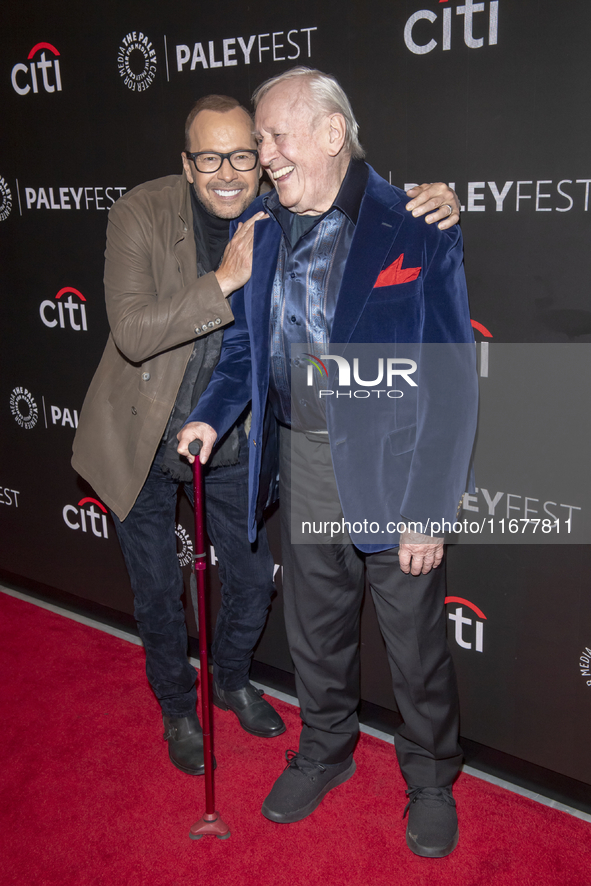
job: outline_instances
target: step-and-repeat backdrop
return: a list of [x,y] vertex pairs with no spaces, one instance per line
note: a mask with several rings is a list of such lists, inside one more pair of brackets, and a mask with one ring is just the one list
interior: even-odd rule
[[[464,736],[591,784],[591,625],[589,538],[588,379],[591,182],[588,48],[591,14],[587,0],[540,3],[535,0],[340,0],[202,4],[179,0],[175,4],[24,0],[4,4],[0,37],[0,92],[4,111],[0,152],[1,337],[0,569],[130,613],[131,593],[108,509],[70,467],[71,444],[85,393],[109,333],[101,284],[107,214],[116,199],[139,182],[180,171],[184,119],[194,99],[210,92],[232,94],[246,104],[257,83],[293,65],[303,64],[335,74],[351,97],[370,164],[395,185],[442,180],[453,184],[462,202],[467,274],[479,361],[483,409],[476,458],[476,491],[464,500],[464,537],[448,548],[448,635],[459,672]],[[386,661],[371,603],[366,601],[363,620],[363,698],[393,708]],[[280,668],[291,669],[282,623],[281,569],[277,566],[278,596],[255,657]],[[192,549],[192,515],[187,503],[180,502],[177,527],[179,558],[188,577]],[[212,609],[216,612],[219,596],[214,554],[211,550]],[[277,565],[280,560],[276,513],[268,525]],[[492,525],[507,538],[467,538]]]

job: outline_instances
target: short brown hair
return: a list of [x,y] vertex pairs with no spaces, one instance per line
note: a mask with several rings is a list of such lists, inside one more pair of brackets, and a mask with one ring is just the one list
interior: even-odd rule
[[198,113],[204,110],[209,110],[223,113],[239,107],[252,121],[252,114],[234,98],[229,96],[223,95],[211,94],[198,99],[191,109],[186,119],[185,126],[185,149],[187,152],[190,148],[190,129]]

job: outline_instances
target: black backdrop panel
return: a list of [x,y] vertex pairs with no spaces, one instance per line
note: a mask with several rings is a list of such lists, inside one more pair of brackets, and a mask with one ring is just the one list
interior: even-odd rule
[[[442,179],[454,183],[462,202],[467,275],[478,342],[591,342],[589,220],[590,180],[588,104],[591,74],[587,60],[591,15],[588,2],[539,4],[536,0],[405,0],[262,2],[248,5],[222,0],[215,4],[122,2],[82,3],[75,0],[8,0],[2,12],[0,79],[4,136],[0,150],[0,292],[3,322],[0,334],[0,414],[2,418],[0,485],[1,568],[125,612],[132,612],[131,593],[112,525],[101,502],[70,468],[71,441],[84,395],[109,333],[102,294],[102,267],[107,211],[115,198],[140,182],[180,170],[184,118],[193,100],[208,92],[231,93],[245,103],[258,82],[294,64],[305,64],[335,73],[351,97],[369,159],[379,173],[397,185]],[[587,586],[591,558],[588,546],[467,546],[449,548],[449,636],[459,673],[463,735],[591,784],[591,765],[581,738],[591,730],[591,608]],[[363,611],[362,690],[365,699],[394,708],[384,653],[370,600]],[[280,668],[291,669],[283,628],[279,569],[277,598],[256,657]],[[179,553],[186,554],[192,533],[190,508],[181,502],[178,519]],[[506,492],[502,472],[491,469],[486,489]],[[277,514],[269,522],[271,542],[279,564]],[[212,611],[220,604],[216,568],[211,569]],[[552,422],[552,403],[537,420]],[[579,404],[573,397],[573,429]]]

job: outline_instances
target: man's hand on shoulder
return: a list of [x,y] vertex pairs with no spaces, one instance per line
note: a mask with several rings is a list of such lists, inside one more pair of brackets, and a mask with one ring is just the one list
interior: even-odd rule
[[228,296],[233,292],[245,285],[252,273],[252,260],[254,228],[256,221],[269,217],[263,212],[258,212],[244,223],[240,223],[234,235],[227,245],[219,269],[214,272],[224,296]]
[[400,569],[407,574],[411,573],[414,575],[425,574],[442,562],[444,550],[443,545],[444,538],[431,537],[410,531],[405,531],[400,535],[399,558]]
[[200,439],[203,445],[199,457],[201,464],[206,464],[211,454],[213,446],[217,438],[217,433],[212,427],[205,423],[201,422],[188,422],[177,435],[179,442],[177,449],[179,454],[185,456],[191,464],[194,462],[195,458],[189,451],[188,446],[193,440]]
[[429,183],[424,183],[407,191],[407,195],[412,198],[405,208],[412,213],[415,218],[430,212],[425,219],[428,225],[439,221],[438,227],[442,230],[448,229],[459,222],[460,216],[460,202],[456,193],[443,182]]

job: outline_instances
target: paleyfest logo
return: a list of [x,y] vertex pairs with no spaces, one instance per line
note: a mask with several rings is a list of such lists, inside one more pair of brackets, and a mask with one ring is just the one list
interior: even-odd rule
[[[13,66],[11,73],[11,82],[14,89],[21,96],[28,95],[31,91],[35,94],[39,92],[41,87],[47,93],[61,92],[62,88],[60,66],[58,58],[60,54],[56,47],[46,42],[41,42],[32,47],[27,57],[29,64],[19,63]],[[37,53],[41,53],[39,59],[35,60]],[[50,58],[46,57],[46,52],[50,53]]]
[[26,388],[19,386],[13,389],[10,396],[10,410],[16,422],[23,428],[28,430],[34,428],[37,423],[39,415],[39,410],[34,397]]
[[118,51],[117,61],[119,73],[125,84],[130,90],[139,92],[147,90],[154,81],[157,68],[157,61],[156,52],[149,38],[141,32],[132,31],[125,36]]
[[12,196],[10,188],[3,177],[0,177],[0,221],[6,220],[10,214],[12,207]]

